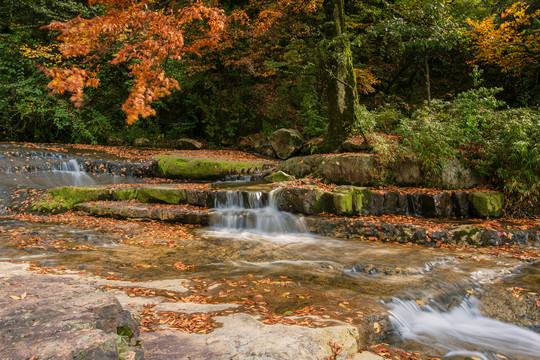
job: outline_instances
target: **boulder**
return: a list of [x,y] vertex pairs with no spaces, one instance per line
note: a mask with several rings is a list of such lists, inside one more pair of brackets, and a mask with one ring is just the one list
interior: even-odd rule
[[257,153],[266,156],[270,157],[274,157],[277,155],[276,154],[269,140],[264,138],[260,138],[260,139],[255,140],[253,144],[253,150]]
[[471,188],[481,183],[481,179],[480,176],[473,169],[465,167],[459,160],[455,159],[445,161],[442,165],[440,179],[437,181],[441,187],[448,189],[462,189]]
[[133,140],[133,145],[137,147],[146,147],[150,145],[150,140],[146,138],[137,138]]
[[191,139],[186,138],[182,138],[182,139],[177,140],[175,148],[181,150],[199,150],[204,148],[204,144],[198,141]]
[[279,129],[270,135],[268,139],[278,158],[285,159],[289,158],[301,149],[304,143],[303,137],[297,130],[291,129]]
[[483,217],[500,217],[503,215],[504,203],[504,195],[501,193],[492,193],[478,192],[474,192],[468,195],[471,203],[473,212],[476,216]]
[[278,171],[278,172],[272,174],[265,177],[264,180],[268,182],[273,182],[290,181],[295,180],[295,177],[291,175],[287,174],[282,171]]

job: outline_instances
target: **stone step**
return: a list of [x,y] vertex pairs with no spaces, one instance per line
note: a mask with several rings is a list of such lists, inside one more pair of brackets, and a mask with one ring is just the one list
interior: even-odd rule
[[[533,221],[505,222],[493,220],[436,220],[424,219],[408,216],[375,216],[346,217],[326,216],[307,216],[302,218],[311,233],[334,238],[357,240],[374,240],[435,246],[443,244],[458,245],[498,246],[515,244],[536,246],[540,246],[540,224]],[[136,219],[162,221],[207,226],[211,224],[211,217],[214,210],[186,205],[147,204],[133,201],[105,201],[91,202],[79,204],[76,208],[92,216],[99,216],[123,219]]]
[[89,215],[101,217],[109,217],[119,219],[130,219],[151,220],[171,222],[186,224],[193,224],[205,226],[209,225],[209,211],[203,208],[187,205],[168,205],[146,204],[135,201],[120,201],[116,202],[91,202],[78,204],[76,208],[83,211]]
[[447,160],[438,164],[439,176],[428,176],[428,172],[424,171],[421,163],[411,158],[405,158],[395,163],[389,164],[382,164],[377,156],[372,154],[329,154],[327,155],[314,155],[290,158],[281,164],[277,169],[297,178],[302,178],[309,175],[336,184],[349,184],[361,186],[366,186],[384,184],[391,184],[403,186],[435,186],[446,189],[472,188],[481,182],[481,177],[472,169],[468,168],[457,159]]
[[408,216],[383,216],[379,217],[369,216],[351,218],[345,217],[310,216],[303,218],[310,232],[320,235],[343,239],[374,240],[380,240],[388,242],[409,243],[431,246],[435,246],[443,244],[458,245],[499,246],[503,245],[524,244],[538,247],[540,243],[540,223],[532,221],[512,223],[508,222],[504,223],[493,220],[457,220],[444,222],[425,219],[421,219]]
[[[312,215],[323,213],[348,216],[361,215],[408,215],[427,218],[447,218],[451,217],[462,218],[495,218],[503,215],[504,197],[501,193],[481,191],[420,191],[416,189],[404,190],[383,190],[351,186],[337,186],[330,192],[314,185],[290,186],[275,189],[273,195],[279,210],[288,212]],[[36,211],[50,212],[67,211],[77,204],[90,201],[112,201],[137,200],[143,203],[182,204],[212,208],[219,203],[223,204],[228,193],[234,191],[238,193],[245,207],[249,209],[252,192],[261,192],[261,202],[267,204],[274,185],[255,185],[233,190],[221,189],[212,189],[210,185],[198,184],[169,184],[167,185],[140,185],[108,187],[64,187],[52,189],[37,200],[32,208]]]
[[381,190],[363,187],[347,186],[339,186],[330,191],[325,191],[319,187],[307,185],[303,186],[284,187],[275,191],[279,210],[312,215],[322,212],[339,215],[408,215],[427,218],[472,218],[499,217],[503,215],[504,197],[503,193],[480,191],[444,191],[436,190],[430,191],[414,189]]

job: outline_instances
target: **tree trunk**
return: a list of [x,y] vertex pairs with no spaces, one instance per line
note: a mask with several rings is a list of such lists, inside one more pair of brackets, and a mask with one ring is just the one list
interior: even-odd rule
[[428,60],[428,56],[426,53],[425,58],[425,68],[426,84],[427,94],[428,106],[432,105],[431,104],[431,97],[430,78],[430,72]]
[[326,96],[327,94],[329,121],[328,128],[324,142],[324,150],[335,150],[349,135],[355,121],[355,105],[357,101],[356,80],[352,60],[352,55],[349,41],[345,34],[344,0],[324,0],[323,5],[327,22],[325,30],[326,41],[328,45],[325,50],[325,61],[327,78]]

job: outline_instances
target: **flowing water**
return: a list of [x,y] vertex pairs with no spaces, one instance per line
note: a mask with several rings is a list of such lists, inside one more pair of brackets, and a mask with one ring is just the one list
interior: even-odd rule
[[[178,278],[179,273],[172,265],[179,262],[196,266],[189,275],[198,277],[210,283],[224,279],[237,280],[252,276],[290,279],[290,297],[278,294],[273,297],[275,311],[299,308],[311,304],[322,305],[335,312],[343,311],[343,319],[361,311],[367,318],[388,312],[394,332],[388,340],[410,351],[418,350],[425,354],[458,358],[474,357],[487,359],[535,359],[540,353],[540,336],[533,331],[481,316],[475,297],[468,295],[471,291],[493,280],[507,281],[509,286],[523,287],[540,293],[539,263],[527,265],[517,259],[476,254],[443,249],[359,241],[348,241],[318,236],[309,233],[301,217],[278,210],[272,192],[230,190],[220,192],[216,200],[210,228],[194,228],[189,236],[178,232],[176,225],[129,222],[119,222],[109,229],[98,224],[85,226],[33,222],[0,216],[0,260],[32,261],[44,266],[65,266],[71,269],[106,274],[124,279],[155,280]],[[84,172],[82,164],[70,156],[38,153],[23,162],[11,149],[0,156],[0,189],[41,188],[63,185],[83,185],[138,181],[133,178],[102,174],[98,176]],[[159,233],[165,234],[180,247],[133,245],[157,240]],[[351,309],[343,309],[343,302]]]
[[540,356],[540,335],[532,331],[510,324],[505,323],[483,316],[478,307],[478,300],[474,297],[463,300],[461,304],[447,311],[427,305],[421,307],[416,301],[404,301],[397,299],[391,304],[391,312],[390,321],[396,330],[404,340],[409,340],[440,349],[446,357],[459,356],[475,357],[482,359],[502,359],[496,354],[510,354],[516,357],[526,358],[532,356]]

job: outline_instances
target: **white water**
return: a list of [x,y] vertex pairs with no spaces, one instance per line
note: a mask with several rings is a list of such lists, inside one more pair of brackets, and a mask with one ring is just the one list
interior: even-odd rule
[[63,175],[68,177],[67,181],[71,184],[75,186],[82,186],[95,185],[95,182],[90,175],[82,170],[80,164],[74,159],[70,159],[72,160],[58,164],[54,170],[52,170],[52,173],[57,174],[59,173]]
[[437,347],[446,352],[446,356],[466,356],[484,359],[500,359],[497,355],[514,356],[525,359],[540,359],[540,335],[525,328],[505,323],[483,316],[478,309],[478,300],[474,297],[468,300],[464,300],[460,306],[448,311],[440,311],[432,307],[425,305],[421,307],[414,301],[408,301],[396,300],[390,305],[392,309],[390,319],[393,326],[403,339],[412,341],[432,347]]
[[267,202],[262,192],[228,191],[224,199],[216,198],[215,205],[216,212],[212,216],[211,221],[213,229],[218,229],[223,231],[239,233],[255,233],[260,235],[283,236],[288,237],[288,234],[292,234],[307,233],[308,231],[303,219],[290,213],[284,212],[278,210],[274,192],[270,192]]

